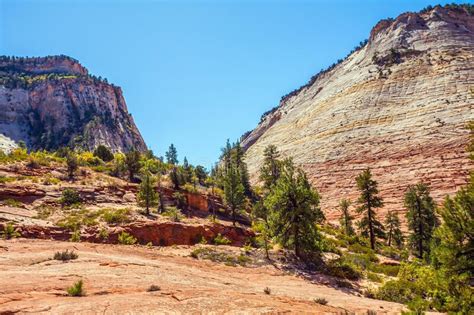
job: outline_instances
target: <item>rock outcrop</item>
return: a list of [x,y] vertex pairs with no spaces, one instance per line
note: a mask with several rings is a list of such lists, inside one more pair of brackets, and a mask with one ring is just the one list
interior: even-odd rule
[[53,56],[41,58],[28,58],[0,57],[0,149],[8,150],[12,147],[11,142],[24,141],[30,149],[56,149],[63,146],[70,146],[92,150],[99,144],[103,144],[115,151],[127,151],[133,148],[142,151],[146,150],[146,146],[128,110],[120,87],[107,83],[107,80],[93,76],[76,60],[65,56]]
[[465,151],[469,133],[465,127],[467,122],[474,119],[474,18],[472,6],[437,6],[418,13],[405,13],[396,18],[381,21],[372,30],[369,40],[345,58],[312,78],[309,83],[284,97],[279,106],[263,117],[261,123],[243,139],[242,145],[246,150],[246,160],[254,183],[258,181],[258,171],[263,159],[263,149],[272,143],[278,147],[283,156],[291,156],[298,165],[304,168],[312,182],[322,195],[322,208],[331,222],[339,217],[338,203],[342,197],[355,202],[358,196],[354,177],[364,169],[370,167],[379,186],[385,205],[379,212],[381,219],[389,211],[404,212],[403,195],[408,185],[423,181],[429,184],[437,202],[466,183],[471,164]]

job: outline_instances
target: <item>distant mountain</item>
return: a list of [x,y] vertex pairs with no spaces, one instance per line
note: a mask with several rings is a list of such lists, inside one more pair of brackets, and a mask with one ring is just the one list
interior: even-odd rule
[[345,58],[313,77],[309,83],[283,97],[279,106],[266,113],[257,127],[243,137],[242,144],[246,151],[246,160],[254,183],[258,181],[258,171],[263,159],[263,149],[270,144],[276,145],[284,156],[289,156],[308,173],[310,179],[322,194],[322,207],[331,221],[340,215],[337,206],[340,198],[349,198],[354,204],[358,196],[355,181],[355,176],[367,167],[371,168],[386,206],[380,210],[380,218],[391,210],[404,212],[403,195],[408,185],[422,180],[431,185],[433,195],[437,201],[466,183],[472,164],[465,153],[469,133],[465,127],[467,122],[474,119],[474,7],[470,5],[450,5],[428,8],[418,13],[403,13],[395,19],[382,20],[371,30],[370,37]]
[[0,59],[0,146],[7,149],[22,139],[29,148],[50,150],[65,146],[93,150],[98,144],[103,144],[115,151],[128,151],[133,148],[142,151],[146,150],[146,145],[128,110],[120,88],[109,83],[104,79],[90,75],[87,70],[75,59],[65,56],[52,56],[36,58],[7,57],[3,55]]

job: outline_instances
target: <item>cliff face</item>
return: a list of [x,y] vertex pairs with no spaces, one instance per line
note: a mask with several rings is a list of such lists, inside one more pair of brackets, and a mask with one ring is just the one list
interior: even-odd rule
[[312,182],[322,195],[322,208],[330,221],[334,221],[340,216],[337,205],[341,198],[349,198],[354,204],[358,196],[354,177],[369,166],[379,184],[380,195],[384,198],[385,207],[378,210],[380,219],[390,210],[404,212],[403,195],[408,185],[423,181],[431,185],[433,197],[439,202],[445,196],[454,192],[467,181],[468,172],[472,167],[465,152],[469,134],[465,128],[466,122],[474,118],[474,15],[464,8],[446,8],[438,7],[418,13],[405,13],[393,20],[384,20],[378,23],[371,32],[368,42],[341,62],[316,76],[306,85],[283,98],[279,107],[263,118],[261,123],[243,140],[249,170],[256,182],[264,148],[270,144],[276,144],[283,156],[291,156],[308,174]]
[[110,84],[105,80],[89,75],[87,70],[74,59],[64,56],[53,56],[42,58],[18,58],[0,57],[0,140],[5,148],[11,147],[11,140],[17,142],[23,139],[29,148],[36,149],[56,149],[62,146],[70,146],[92,150],[99,144],[103,144],[109,147],[114,151],[127,151],[133,148],[142,151],[146,150],[146,146],[128,110],[120,88]]

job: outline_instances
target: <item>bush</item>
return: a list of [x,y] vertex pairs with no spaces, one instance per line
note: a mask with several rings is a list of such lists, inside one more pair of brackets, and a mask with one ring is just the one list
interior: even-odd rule
[[375,273],[371,272],[368,272],[367,275],[367,279],[373,282],[381,283],[383,280],[380,276]]
[[231,243],[231,241],[227,238],[219,233],[218,234],[214,239],[213,241],[215,245],[227,245]]
[[92,211],[87,209],[80,209],[78,210],[73,210],[66,216],[57,222],[58,226],[74,231],[79,229],[83,226],[93,226],[98,224],[97,219],[100,213],[96,211]]
[[60,203],[64,206],[68,206],[77,205],[81,203],[81,199],[78,192],[74,189],[72,188],[67,188],[62,192],[62,196],[60,199]]
[[5,239],[10,239],[15,238],[21,236],[20,234],[15,228],[13,224],[14,223],[9,222],[5,224],[3,232],[0,233],[1,236]]
[[76,253],[73,251],[65,250],[67,251],[57,252],[55,253],[53,258],[54,260],[67,261],[77,259],[78,257],[77,253]]
[[399,265],[394,265],[376,264],[370,264],[368,270],[369,270],[376,273],[380,273],[384,274],[388,276],[395,277],[398,275],[400,267]]
[[6,199],[3,203],[8,206],[12,207],[16,207],[18,208],[23,206],[23,204],[19,201],[9,198],[11,199]]
[[99,231],[99,238],[103,240],[104,241],[108,240],[109,236],[109,233],[107,229],[103,228]]
[[327,266],[327,273],[332,276],[345,279],[352,280],[357,280],[361,278],[362,274],[360,270],[356,267],[343,259],[339,258],[330,262]]
[[160,291],[161,289],[161,287],[157,285],[150,285],[150,287],[146,290],[149,292]]
[[83,281],[82,279],[74,283],[74,285],[66,289],[69,296],[76,297],[84,296],[85,294],[83,287]]
[[267,288],[264,288],[263,292],[268,295],[272,294],[271,293],[271,289],[269,287],[265,287]]
[[376,298],[400,303],[408,304],[411,310],[416,311],[432,309],[443,312],[453,312],[468,313],[468,310],[472,308],[473,303],[472,298],[472,289],[469,285],[469,279],[463,277],[445,273],[442,269],[436,269],[428,265],[423,265],[416,263],[406,263],[401,265],[397,280],[388,281],[378,289],[375,295]]
[[132,245],[136,243],[137,241],[137,239],[132,235],[126,232],[122,232],[118,237],[118,242],[123,245]]
[[120,209],[106,209],[102,210],[104,211],[102,216],[103,220],[109,224],[119,224],[126,223],[130,221],[129,217],[130,215],[130,209],[128,208],[124,208]]
[[239,265],[242,266],[246,266],[251,260],[250,258],[244,255],[240,254],[239,256],[235,256],[228,254],[224,252],[219,252],[213,249],[209,248],[195,248],[190,254],[190,256],[196,259],[201,258],[210,260],[214,262],[219,262],[223,263],[228,266],[235,266]]
[[323,305],[325,305],[329,302],[324,298],[315,298],[314,301],[315,303]]
[[179,210],[175,207],[169,207],[161,214],[168,217],[173,221],[176,222],[180,222],[184,217]]
[[114,159],[114,155],[113,154],[107,147],[103,145],[100,145],[94,150],[93,155],[101,159],[102,161],[107,162],[111,161]]
[[80,242],[81,238],[80,230],[75,230],[77,231],[74,231],[71,235],[70,241],[73,242]]

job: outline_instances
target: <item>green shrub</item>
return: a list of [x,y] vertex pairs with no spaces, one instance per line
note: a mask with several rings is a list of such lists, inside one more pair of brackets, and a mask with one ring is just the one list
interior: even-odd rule
[[78,192],[74,189],[72,188],[66,188],[62,193],[62,197],[60,198],[60,202],[63,206],[67,206],[78,205],[81,203],[81,199]]
[[50,175],[46,175],[43,181],[43,184],[46,185],[56,185],[60,183],[60,179],[57,178]]
[[231,240],[230,240],[224,236],[222,236],[219,232],[218,235],[214,238],[213,243],[216,245],[226,245],[231,244]]
[[107,229],[103,228],[99,231],[99,238],[103,240],[103,241],[107,241],[109,237],[109,233]]
[[399,265],[394,265],[376,264],[370,264],[368,270],[369,270],[376,273],[381,273],[387,275],[387,276],[396,277],[398,274],[400,267]]
[[4,225],[4,230],[0,234],[4,239],[10,239],[18,237],[22,236],[20,234],[15,228],[13,224],[14,223],[9,222]]
[[16,178],[15,177],[11,177],[0,175],[0,183],[5,184],[3,183],[12,182],[16,180]]
[[74,231],[71,235],[70,241],[73,242],[80,242],[81,238],[81,235],[80,230],[75,230],[77,231]]
[[388,281],[378,289],[375,295],[376,298],[405,304],[408,304],[411,310],[419,312],[423,307],[423,310],[435,310],[443,312],[452,312],[469,313],[469,309],[472,309],[473,304],[472,289],[469,283],[470,279],[466,277],[447,274],[441,269],[436,269],[428,265],[423,265],[416,263],[405,263],[401,265],[397,280]]
[[130,221],[129,217],[131,212],[129,208],[122,208],[120,209],[104,209],[103,212],[102,219],[109,224],[119,224],[126,223]]
[[362,274],[360,270],[355,266],[348,262],[343,259],[339,258],[328,263],[327,268],[327,273],[332,276],[345,279],[352,280],[357,280],[361,278]]
[[375,273],[371,272],[368,272],[367,275],[367,279],[373,282],[381,283],[383,280],[380,276]]
[[9,198],[11,199],[7,199],[3,201],[4,204],[11,207],[15,207],[19,208],[23,206],[23,203],[17,200],[13,199]]
[[103,145],[100,145],[94,150],[93,155],[101,159],[102,161],[107,162],[112,161],[114,158],[114,156],[110,149]]
[[77,253],[76,253],[73,251],[65,250],[67,251],[57,252],[55,253],[53,258],[54,260],[67,261],[77,259],[78,257]]
[[251,258],[241,254],[239,256],[235,256],[228,254],[224,252],[220,252],[214,249],[208,248],[195,248],[190,254],[190,256],[196,259],[200,258],[210,260],[214,262],[220,262],[226,265],[231,266],[238,266],[236,265],[245,266],[251,262]]
[[129,233],[123,231],[123,232],[120,233],[118,237],[118,242],[123,245],[132,245],[136,243],[137,241],[137,240],[134,236],[129,234]]
[[324,298],[315,298],[314,301],[315,303],[323,305],[325,305],[329,302]]
[[161,214],[164,216],[165,216],[169,217],[172,221],[176,222],[180,222],[184,217],[181,213],[180,210],[175,207],[169,207]]
[[83,226],[93,226],[98,224],[97,219],[100,213],[96,211],[92,211],[87,209],[80,209],[76,210],[72,210],[69,214],[57,222],[57,225],[61,227],[66,228],[73,231],[79,229]]
[[80,297],[85,295],[85,293],[83,287],[83,281],[82,279],[74,283],[74,285],[66,289],[69,296],[76,297]]

